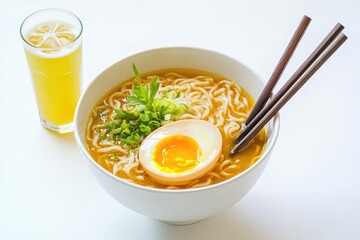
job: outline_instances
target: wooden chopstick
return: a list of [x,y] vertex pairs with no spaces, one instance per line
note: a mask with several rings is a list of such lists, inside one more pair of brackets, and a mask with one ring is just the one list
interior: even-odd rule
[[237,143],[246,135],[250,132],[250,131],[279,100],[299,78],[314,62],[326,48],[341,32],[345,27],[339,23],[335,25],[335,26],[318,46],[310,55],[298,69],[290,78],[278,92],[272,97],[271,101],[269,101],[267,105],[260,110],[256,116],[254,116],[248,124],[246,124],[240,133],[235,139],[235,143]]
[[246,127],[259,112],[263,108],[267,102],[270,96],[273,89],[277,83],[294,52],[303,35],[312,19],[305,15],[304,15],[300,23],[292,37],[288,45],[278,63],[273,72],[264,89],[258,98],[256,103],[254,107],[250,113],[243,127]]
[[[300,77],[297,80],[288,90],[266,113],[249,131],[231,150],[230,154],[233,155],[243,149],[246,145],[276,114],[296,93],[315,73],[333,54],[346,40],[347,36],[342,33],[335,41],[335,42],[331,44],[331,41],[326,45],[332,44],[330,47],[323,49],[324,53],[320,56],[314,57],[312,53],[306,60],[304,64],[301,65],[297,71],[298,72],[303,72],[304,74]],[[304,70],[303,67],[309,65],[305,63],[316,61],[312,58],[318,59],[313,65],[309,66]],[[338,31],[335,31],[333,41],[337,34],[338,36]],[[322,43],[326,40],[328,36],[327,36]],[[321,48],[321,44],[320,44],[318,48]]]

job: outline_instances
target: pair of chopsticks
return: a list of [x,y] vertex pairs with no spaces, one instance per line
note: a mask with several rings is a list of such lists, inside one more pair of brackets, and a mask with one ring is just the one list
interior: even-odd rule
[[278,81],[304,33],[311,20],[308,16],[304,16],[294,34],[268,82],[259,97],[253,109],[250,113],[240,133],[235,139],[235,144],[230,153],[232,155],[234,155],[245,148],[247,144],[278,112],[297,92],[315,73],[333,54],[347,39],[346,35],[341,32],[345,28],[339,23],[337,24],[297,70],[277,93],[269,100],[273,89]]

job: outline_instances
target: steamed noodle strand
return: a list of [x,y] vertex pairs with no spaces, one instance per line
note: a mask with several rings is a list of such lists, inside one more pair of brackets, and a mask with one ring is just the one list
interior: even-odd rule
[[[112,120],[114,116],[113,109],[131,110],[133,107],[126,102],[126,98],[136,84],[136,80],[132,79],[121,84],[117,89],[102,100],[99,105],[95,107],[90,116],[86,129],[86,138],[89,152],[97,162],[109,171],[118,176],[132,182],[151,187],[174,189],[203,187],[212,184],[220,182],[236,175],[245,170],[254,163],[261,155],[264,149],[266,137],[264,129],[256,136],[248,148],[234,158],[229,157],[229,153],[232,141],[239,132],[250,110],[253,105],[253,101],[248,94],[244,91],[232,80],[210,76],[201,75],[190,77],[174,72],[170,72],[163,74],[157,74],[160,86],[157,96],[162,96],[170,90],[178,93],[180,97],[177,101],[186,102],[189,107],[188,112],[182,115],[179,119],[200,119],[209,121],[219,128],[223,138],[223,150],[219,160],[213,170],[204,176],[189,183],[185,186],[164,186],[152,181],[142,168],[135,150],[131,149],[119,142],[115,142],[101,140],[96,132],[105,131],[104,122],[107,120]],[[149,84],[155,75],[150,75],[142,80],[143,84]]]

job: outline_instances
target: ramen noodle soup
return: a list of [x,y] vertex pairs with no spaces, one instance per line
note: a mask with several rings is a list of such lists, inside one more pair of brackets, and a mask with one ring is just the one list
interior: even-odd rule
[[[143,186],[164,189],[180,189],[197,188],[219,183],[235,176],[244,171],[256,162],[262,154],[265,148],[267,138],[265,129],[261,130],[250,142],[244,150],[234,156],[229,156],[235,136],[240,132],[241,128],[254,104],[252,97],[234,81],[211,73],[188,69],[168,69],[141,75],[142,88],[137,87],[140,79],[131,79],[123,82],[103,97],[93,109],[87,122],[86,135],[87,150],[95,161],[109,172],[123,179]],[[219,129],[222,137],[222,147],[220,156],[213,168],[204,175],[182,185],[174,185],[162,184],[156,181],[148,175],[140,163],[138,153],[141,143],[148,134],[157,128],[184,119],[198,119],[210,122]],[[161,112],[165,107],[172,110],[160,120],[152,119],[153,114],[143,107],[135,106],[136,101],[144,101],[134,95],[144,91],[145,87],[150,92],[148,101],[152,101],[153,105],[160,105]],[[142,119],[151,125],[140,125],[139,134],[134,134],[135,130],[131,127],[136,124],[134,118]],[[136,109],[143,113],[131,115]],[[151,90],[157,91],[155,96],[151,95]],[[158,85],[158,89],[156,89],[154,78]]]

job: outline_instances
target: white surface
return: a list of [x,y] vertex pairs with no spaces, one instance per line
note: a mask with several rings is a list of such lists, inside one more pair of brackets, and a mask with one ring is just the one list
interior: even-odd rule
[[[360,128],[360,83],[359,78],[360,4],[355,1],[252,1],[136,1],[42,1],[10,1],[0,0],[0,19],[2,32],[0,39],[0,131],[0,239],[346,239],[360,239],[360,206],[360,159],[358,155]],[[271,160],[261,179],[248,195],[231,209],[218,216],[190,226],[175,227],[147,218],[128,210],[109,197],[96,182],[79,153],[72,135],[59,136],[49,133],[40,126],[30,78],[19,34],[19,26],[25,17],[36,10],[48,7],[61,7],[76,13],[84,22],[84,86],[109,65],[126,56],[146,49],[165,46],[190,46],[207,48],[224,53],[244,61],[258,71],[264,78],[268,78],[281,55],[303,14],[308,14],[313,20],[280,82],[279,87],[324,36],[339,21],[346,26],[345,32],[350,38],[341,48],[282,111],[280,136]]]

